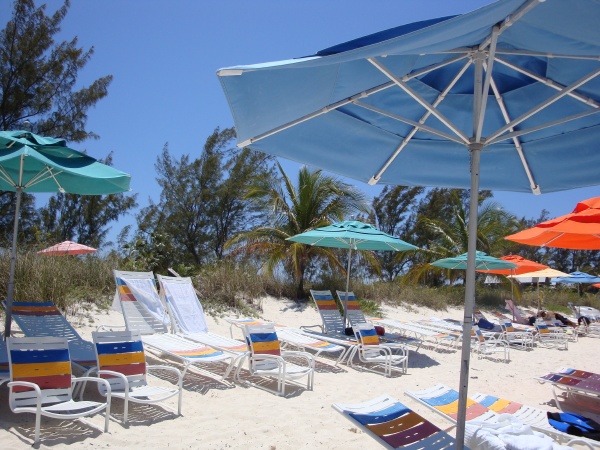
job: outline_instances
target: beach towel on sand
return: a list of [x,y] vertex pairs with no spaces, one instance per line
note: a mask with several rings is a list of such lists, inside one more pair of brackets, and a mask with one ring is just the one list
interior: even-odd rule
[[470,449],[489,450],[564,450],[572,448],[557,444],[548,436],[532,430],[531,427],[520,422],[510,414],[499,414],[495,423],[471,421],[466,425],[465,434],[465,443]]

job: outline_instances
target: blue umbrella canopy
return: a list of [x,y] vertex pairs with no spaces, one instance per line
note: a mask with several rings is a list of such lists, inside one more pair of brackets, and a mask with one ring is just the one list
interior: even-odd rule
[[9,278],[6,305],[5,337],[10,336],[12,313],[12,305],[14,293],[14,283],[19,212],[22,192],[38,193],[43,192],[59,192],[86,195],[96,195],[120,193],[129,190],[130,182],[130,175],[108,166],[85,154],[67,147],[66,140],[40,136],[24,130],[16,131],[0,131],[0,190],[16,192],[16,203]]
[[567,277],[563,277],[555,278],[554,282],[558,283],[577,284],[589,284],[600,283],[600,277],[594,276],[580,271],[576,271],[571,273]]
[[[474,301],[478,189],[505,190],[538,194],[600,184],[597,169],[600,159],[596,146],[600,138],[600,35],[600,3],[595,0],[500,0],[470,13],[404,25],[322,50],[312,56],[270,63],[224,68],[217,72],[235,121],[238,144],[320,168],[372,184],[434,186],[470,189],[468,257],[465,296],[465,317],[471,317]],[[463,445],[467,402],[471,323],[467,319],[464,324],[457,421],[457,441],[460,449]]]
[[[513,269],[517,267],[517,264],[490,256],[483,252],[477,250],[475,260],[477,270]],[[430,264],[437,267],[451,269],[459,269],[466,270],[467,268],[468,253],[464,253],[458,256],[440,259]]]
[[318,228],[296,235],[287,239],[288,240],[305,244],[324,247],[343,248],[355,250],[371,250],[398,251],[415,250],[419,248],[402,240],[379,230],[373,226],[359,221],[343,221],[332,225]]

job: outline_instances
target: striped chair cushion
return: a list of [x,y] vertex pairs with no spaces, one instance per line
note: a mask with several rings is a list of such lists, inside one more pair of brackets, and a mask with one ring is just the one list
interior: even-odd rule
[[[108,370],[121,373],[126,376],[143,375],[146,373],[146,367],[144,349],[141,341],[130,341],[126,342],[104,343],[96,343],[98,358],[99,370]],[[110,376],[103,375],[103,378],[110,378]]]
[[378,336],[374,327],[370,328],[364,329],[358,329],[359,338],[363,345],[379,345],[380,341]]
[[[11,350],[10,354],[11,360],[11,381],[31,382],[37,384],[41,390],[50,389],[70,389],[72,377],[68,348],[62,349],[28,350]],[[13,392],[20,392],[32,390],[31,388],[20,386],[13,386]]]
[[255,354],[262,354],[281,355],[280,344],[276,332],[272,331],[273,332],[261,333],[256,333],[250,332],[248,335],[248,341],[249,349]]
[[52,302],[14,302],[12,309],[12,314],[16,316],[18,315],[25,316],[48,316],[61,315],[60,311],[56,307]]

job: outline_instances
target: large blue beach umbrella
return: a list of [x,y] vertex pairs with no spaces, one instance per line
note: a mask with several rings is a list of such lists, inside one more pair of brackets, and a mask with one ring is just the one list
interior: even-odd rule
[[5,337],[10,337],[16,261],[16,252],[21,196],[23,192],[36,193],[54,193],[59,192],[86,195],[96,195],[120,193],[129,190],[131,176],[104,164],[85,154],[67,147],[65,140],[37,135],[26,131],[0,131],[0,190],[16,192],[16,200],[14,226],[11,252],[10,269],[6,303]]
[[578,294],[580,296],[580,284],[589,284],[600,283],[600,277],[588,274],[580,271],[576,271],[571,273],[566,277],[561,277],[554,279],[554,283],[573,284],[577,284]]
[[343,221],[325,227],[321,227],[298,234],[287,239],[288,240],[314,246],[338,248],[343,248],[349,250],[346,276],[346,295],[344,309],[344,324],[346,323],[347,315],[347,306],[352,252],[354,250],[391,251],[400,251],[415,250],[419,248],[396,237],[379,230],[375,227],[369,224],[358,221]]
[[600,3],[594,0],[502,0],[467,14],[428,20],[390,29],[322,50],[313,56],[277,62],[227,68],[217,71],[235,122],[238,144],[371,183],[471,188],[463,345],[462,349],[457,437],[459,448],[463,445],[469,366],[471,317],[474,301],[478,189],[505,190],[538,194],[599,184],[600,152],[596,149],[600,138],[600,48]]

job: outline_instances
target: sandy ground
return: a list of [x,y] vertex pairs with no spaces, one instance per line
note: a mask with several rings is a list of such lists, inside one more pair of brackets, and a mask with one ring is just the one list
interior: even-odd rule
[[[314,391],[289,385],[284,399],[255,387],[222,384],[215,378],[189,371],[185,378],[182,417],[160,406],[145,406],[133,404],[130,408],[130,423],[126,427],[121,424],[123,406],[120,400],[114,400],[109,433],[104,433],[77,421],[42,420],[42,448],[132,448],[267,449],[271,450],[320,448],[333,449],[377,448],[376,442],[333,409],[330,404],[361,402],[385,393],[392,395],[442,428],[449,429],[452,424],[403,394],[405,390],[421,390],[441,382],[457,390],[459,382],[460,351],[435,349],[424,346],[417,352],[411,350],[407,374],[397,374],[389,378],[374,373],[357,370],[344,365],[335,368],[333,359],[318,358]],[[600,372],[598,346],[600,338],[584,337],[577,342],[570,342],[568,351],[538,347],[529,352],[511,349],[509,363],[490,359],[479,359],[472,352],[469,385],[469,393],[484,392],[553,411],[557,411],[550,385],[538,383],[533,377],[564,366]],[[13,414],[8,407],[8,391],[5,384],[0,389],[0,449],[28,448],[33,441],[34,416],[30,414]],[[314,308],[272,298],[262,300],[264,319],[295,327],[320,323],[320,317]],[[457,309],[439,312],[423,309],[385,309],[385,316],[407,320],[435,317],[462,319],[462,311]],[[124,325],[120,312],[99,312],[75,325],[84,338],[90,338],[93,330],[100,324]],[[229,336],[231,326],[226,322],[208,317],[209,331]],[[93,416],[89,422],[100,428],[104,422],[102,416]],[[86,394],[88,398],[98,398],[94,388],[88,387]],[[223,374],[224,365],[210,367],[218,374]],[[166,400],[167,407],[176,408],[176,400]],[[241,338],[241,330],[233,329],[234,337]],[[163,363],[158,359],[150,356],[149,363]],[[150,381],[168,384],[167,378]]]

